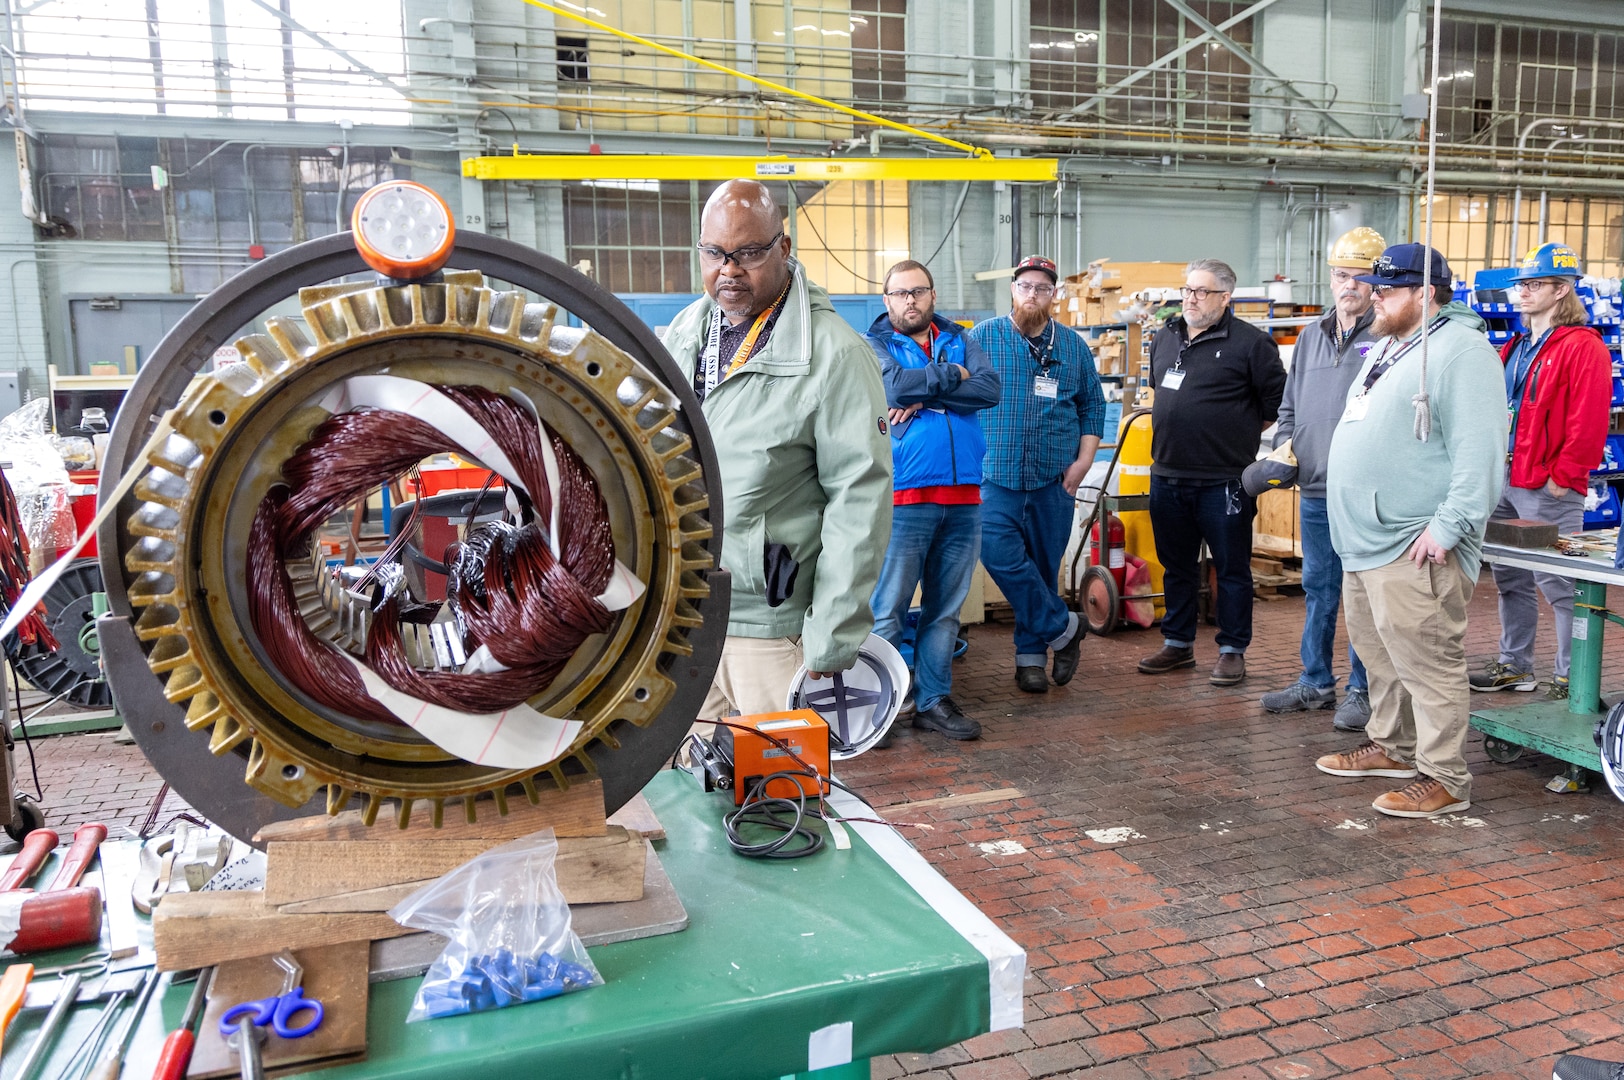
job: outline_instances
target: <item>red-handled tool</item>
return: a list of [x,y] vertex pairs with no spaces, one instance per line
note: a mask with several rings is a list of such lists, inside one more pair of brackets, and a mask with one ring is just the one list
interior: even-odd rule
[[23,846],[0,881],[0,892],[16,891],[36,872],[59,843],[58,834],[52,830],[43,828],[29,832],[23,842]]
[[152,1080],[181,1080],[185,1075],[195,1043],[193,1028],[202,1012],[206,1001],[208,988],[213,972],[211,967],[199,972],[197,982],[181,1019],[181,1026],[168,1036],[161,1050]]
[[100,937],[103,909],[102,896],[96,888],[78,887],[59,891],[21,897],[18,928],[13,938],[4,945],[13,953],[24,954],[96,942]]
[[107,828],[102,823],[89,823],[80,826],[75,830],[73,842],[56,877],[45,891],[50,892],[73,888],[85,872],[107,835]]

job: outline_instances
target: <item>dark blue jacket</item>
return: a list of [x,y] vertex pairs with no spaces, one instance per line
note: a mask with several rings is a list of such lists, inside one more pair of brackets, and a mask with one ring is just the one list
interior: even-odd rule
[[[900,489],[981,483],[986,444],[976,413],[999,403],[1002,384],[978,344],[969,339],[961,326],[936,314],[936,355],[930,359],[911,337],[893,330],[888,315],[881,315],[871,326],[867,337],[880,359],[888,406],[897,409],[920,403],[922,409],[907,423],[891,427],[895,489]],[[953,365],[962,365],[971,375],[966,380]]]

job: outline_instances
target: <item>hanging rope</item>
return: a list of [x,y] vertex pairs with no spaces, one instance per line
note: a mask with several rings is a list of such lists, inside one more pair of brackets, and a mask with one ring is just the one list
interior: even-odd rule
[[1435,288],[1432,280],[1433,236],[1433,220],[1438,112],[1438,74],[1440,61],[1442,0],[1433,0],[1432,56],[1430,70],[1427,175],[1425,218],[1425,251],[1426,279],[1423,290],[1420,380],[1418,391],[1411,399],[1415,411],[1414,434],[1419,441],[1428,442],[1431,429],[1430,402],[1427,386],[1430,319],[1427,310]]

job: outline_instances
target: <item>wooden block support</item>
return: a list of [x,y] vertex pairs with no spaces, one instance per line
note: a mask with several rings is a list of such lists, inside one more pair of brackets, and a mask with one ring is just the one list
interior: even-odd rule
[[[307,997],[323,1001],[325,1013],[321,1024],[311,1035],[296,1039],[268,1038],[262,1046],[262,1060],[268,1075],[285,1075],[292,1066],[304,1065],[296,1071],[306,1072],[310,1063],[323,1062],[323,1066],[342,1061],[363,1060],[367,1046],[368,972],[369,944],[357,942],[295,952],[295,959],[304,968],[302,983]],[[217,1032],[220,1017],[236,1003],[273,996],[281,990],[284,974],[268,956],[224,963],[217,968],[207,995],[207,1006],[187,1076],[192,1080],[240,1076],[241,1062]],[[307,1021],[308,1014],[291,1017],[294,1026]]]
[[1556,543],[1560,528],[1556,524],[1524,519],[1490,520],[1487,524],[1485,535],[1486,542],[1524,549],[1553,547]]
[[151,925],[159,971],[184,970],[267,954],[284,947],[299,950],[356,941],[380,940],[414,933],[383,914],[367,913],[284,915],[266,902],[263,891],[221,891],[170,894],[154,911]]
[[539,804],[533,805],[523,796],[508,799],[508,814],[500,815],[493,800],[478,802],[478,821],[468,824],[460,804],[448,804],[442,828],[435,829],[429,821],[427,807],[418,807],[406,829],[400,830],[382,817],[371,827],[363,824],[361,811],[348,811],[332,817],[322,815],[270,823],[258,830],[255,842],[326,842],[375,838],[439,840],[512,840],[550,826],[558,837],[605,835],[605,811],[601,781],[584,779],[573,782],[566,792],[553,788],[539,788]]
[[[299,914],[384,911],[428,881],[435,879],[496,846],[499,842],[474,840],[444,841],[415,839],[300,843],[272,842],[267,851],[266,903],[286,914]],[[642,898],[646,847],[640,834],[612,825],[603,837],[561,837],[554,867],[560,889],[570,904],[636,900]]]

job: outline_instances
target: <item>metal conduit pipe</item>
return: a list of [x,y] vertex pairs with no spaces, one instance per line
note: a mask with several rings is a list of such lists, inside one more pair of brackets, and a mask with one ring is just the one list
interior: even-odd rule
[[[1182,142],[1151,142],[1122,139],[1080,139],[1070,141],[1074,152],[1101,151],[1117,153],[1147,153],[1258,159],[1342,165],[1368,165],[1425,170],[1425,156],[1418,153],[1385,153],[1377,151],[1350,151],[1331,148],[1209,144]],[[1515,180],[1515,170],[1512,163],[1480,155],[1453,159],[1450,164],[1484,170],[1472,174],[1490,178],[1478,182],[1506,184]],[[1036,136],[986,134],[979,138],[986,144],[1056,148],[1062,141]],[[1567,179],[1591,176],[1605,178],[1617,176],[1624,161],[1623,156],[1619,163],[1575,163],[1563,166],[1571,174]],[[1062,166],[1081,160],[1073,157],[1063,159]]]
[[1517,178],[1513,201],[1510,249],[1514,258],[1519,248],[1520,226],[1520,214],[1523,192],[1521,179],[1522,167],[1528,140],[1535,130],[1543,126],[1559,124],[1601,128],[1613,130],[1624,130],[1624,122],[1617,122],[1601,120],[1576,120],[1572,118],[1544,117],[1530,121],[1519,133],[1516,149],[1515,163]]

